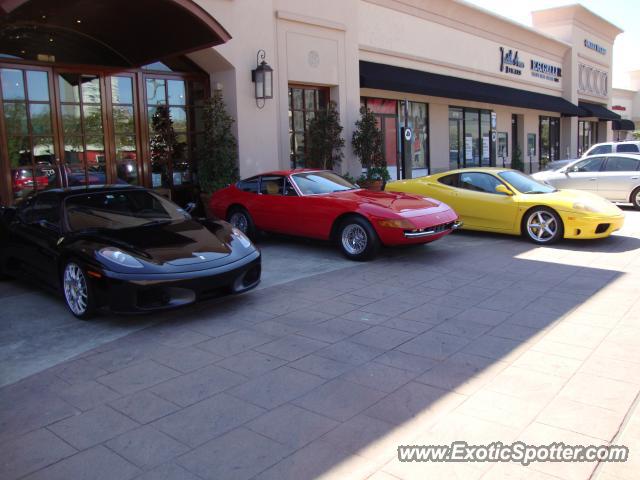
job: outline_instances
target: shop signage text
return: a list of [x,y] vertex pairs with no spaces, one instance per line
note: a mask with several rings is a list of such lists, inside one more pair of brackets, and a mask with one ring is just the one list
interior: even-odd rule
[[613,110],[624,111],[626,111],[626,107],[625,107],[621,105],[614,105],[610,108]]
[[551,65],[535,60],[531,60],[531,66],[532,76],[552,81],[559,82],[559,78],[561,77],[561,68],[556,66]]
[[589,49],[593,50],[603,55],[607,54],[607,49],[585,38],[584,42],[584,46]]
[[500,67],[500,71],[503,72],[516,75],[521,75],[524,67],[524,62],[520,62],[518,55],[518,50],[514,53],[512,49],[505,51],[504,47],[500,47],[500,56],[501,60]]

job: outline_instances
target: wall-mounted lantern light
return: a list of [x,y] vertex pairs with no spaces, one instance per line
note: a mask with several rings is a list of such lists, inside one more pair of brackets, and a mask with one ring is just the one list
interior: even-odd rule
[[273,70],[265,60],[266,55],[264,50],[258,50],[256,58],[256,69],[252,70],[252,80],[255,84],[255,91],[256,105],[260,108],[264,107],[266,99],[273,99]]

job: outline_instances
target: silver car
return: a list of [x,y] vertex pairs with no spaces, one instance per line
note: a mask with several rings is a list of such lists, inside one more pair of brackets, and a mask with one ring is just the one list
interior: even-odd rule
[[588,191],[599,195],[613,202],[624,203],[632,203],[636,209],[640,209],[640,155],[615,153],[607,155],[595,155],[577,160],[558,170],[538,172],[532,175],[535,179],[545,182],[559,189],[571,189]]

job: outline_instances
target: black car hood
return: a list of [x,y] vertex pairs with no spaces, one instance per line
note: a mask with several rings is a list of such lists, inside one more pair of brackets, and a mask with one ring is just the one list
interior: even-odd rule
[[232,231],[229,225],[221,222],[209,221],[183,220],[131,228],[93,231],[82,235],[103,244],[117,247],[142,259],[159,265],[166,264],[178,266],[189,265],[217,260],[231,254]]

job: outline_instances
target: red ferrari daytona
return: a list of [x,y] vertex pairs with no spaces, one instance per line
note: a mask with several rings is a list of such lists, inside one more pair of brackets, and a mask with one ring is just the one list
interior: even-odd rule
[[381,245],[389,246],[427,243],[438,239],[459,227],[457,214],[447,205],[436,200],[410,194],[370,191],[362,189],[330,171],[302,169],[265,173],[238,182],[213,194],[210,203],[211,211],[217,216],[227,220],[234,226],[251,237],[258,230],[297,236],[336,241],[347,258],[356,260],[373,258]]

